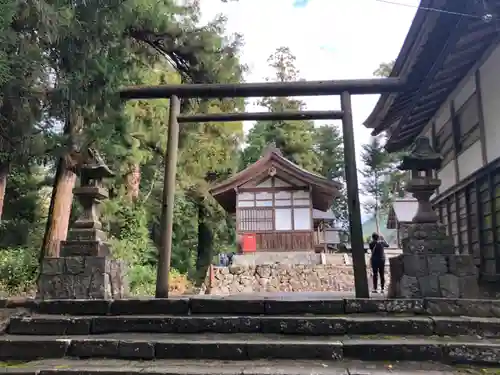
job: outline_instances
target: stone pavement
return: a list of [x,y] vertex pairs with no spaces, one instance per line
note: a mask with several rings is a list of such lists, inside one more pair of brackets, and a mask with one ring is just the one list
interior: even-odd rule
[[75,374],[103,375],[118,374],[138,374],[205,375],[384,375],[388,374],[401,375],[451,375],[455,374],[484,375],[495,374],[500,370],[492,368],[468,367],[456,367],[430,362],[384,362],[346,361],[339,362],[327,361],[280,360],[242,361],[233,362],[225,361],[195,360],[165,360],[147,361],[105,360],[95,359],[89,360],[53,359],[19,363],[0,363],[0,373],[7,374],[34,374],[53,375],[62,374],[66,375]]

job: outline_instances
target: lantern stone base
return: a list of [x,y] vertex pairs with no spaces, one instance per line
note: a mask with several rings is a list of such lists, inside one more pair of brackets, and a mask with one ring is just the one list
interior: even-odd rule
[[445,227],[441,224],[426,223],[424,224],[411,224],[408,228],[407,237],[403,239],[403,254],[390,259],[391,280],[388,293],[389,297],[396,298],[435,297],[452,298],[477,298],[479,293],[477,270],[472,255],[454,255],[454,248],[452,240],[447,236]]
[[106,257],[90,256],[75,256],[73,257],[47,258],[43,260],[42,265],[41,272],[38,283],[38,292],[37,297],[43,300],[52,299],[118,299],[126,297],[128,290],[128,284],[126,278],[126,267],[124,262]]

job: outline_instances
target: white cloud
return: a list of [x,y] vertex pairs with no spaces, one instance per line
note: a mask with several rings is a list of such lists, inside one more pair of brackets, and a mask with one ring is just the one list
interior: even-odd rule
[[[267,58],[280,46],[288,46],[297,58],[296,64],[303,79],[312,80],[371,78],[373,72],[380,63],[394,59],[398,54],[415,13],[419,0],[400,0],[401,3],[415,6],[414,8],[389,4],[375,0],[309,0],[305,6],[296,7],[295,0],[241,0],[224,4],[217,0],[201,0],[203,19],[208,20],[221,13],[228,17],[228,32],[243,34],[245,42],[242,57],[243,62],[249,66],[250,71],[246,78],[247,82],[260,82],[272,74],[267,65]],[[359,167],[359,153],[362,144],[368,141],[370,133],[362,124],[376,103],[378,95],[354,96],[352,101],[356,146]],[[309,110],[323,110],[340,109],[339,97],[309,97],[304,99]],[[257,111],[256,105],[248,105],[247,111]],[[248,131],[253,123],[246,123],[244,128]]]

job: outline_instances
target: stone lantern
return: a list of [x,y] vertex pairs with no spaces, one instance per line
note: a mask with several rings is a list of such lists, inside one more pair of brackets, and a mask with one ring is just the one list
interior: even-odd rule
[[418,209],[412,221],[416,223],[437,223],[438,217],[433,208],[429,200],[441,183],[440,179],[434,178],[434,171],[440,168],[442,160],[442,156],[433,150],[427,137],[419,137],[415,142],[414,146],[409,155],[403,157],[403,161],[399,167],[400,170],[407,171],[411,171],[411,179],[407,182],[406,189],[418,202]]
[[390,258],[390,269],[391,279],[388,293],[389,297],[402,298],[439,297],[452,298],[476,298],[479,293],[476,267],[472,255],[466,254],[455,254],[455,246],[452,238],[447,232],[446,226],[440,223],[430,201],[431,197],[442,181],[434,177],[434,171],[440,168],[442,157],[434,151],[427,137],[418,137],[409,155],[404,157],[399,169],[411,172],[411,179],[407,182],[406,189],[418,200],[418,209],[412,221],[408,226],[401,241],[403,253],[395,257]]
[[108,192],[103,183],[104,179],[115,175],[108,167],[95,149],[89,149],[78,155],[78,169],[80,173],[80,186],[74,189],[74,194],[82,207],[82,213],[70,228],[67,240],[61,242],[60,258],[45,258],[42,262],[41,272],[38,283],[38,297],[42,299],[101,299],[120,298],[124,297],[128,288],[125,277],[125,265],[122,261],[111,258],[106,234],[102,229],[99,207],[102,201],[108,198]]

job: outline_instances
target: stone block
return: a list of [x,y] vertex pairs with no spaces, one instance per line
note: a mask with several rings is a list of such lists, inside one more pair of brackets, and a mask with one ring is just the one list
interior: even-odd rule
[[460,299],[461,298],[478,298],[480,293],[477,277],[477,276],[473,275],[475,276],[464,276],[459,278]]
[[[382,358],[387,361],[438,361],[442,359],[443,354],[441,346],[436,342],[415,342],[402,338],[403,339],[381,340],[351,340],[343,342],[343,353],[345,358],[354,358],[365,361],[380,361]],[[387,370],[382,373],[388,373]]]
[[473,276],[476,277],[477,268],[475,266],[473,257],[469,255],[449,255],[448,258],[448,268],[450,273],[456,276],[461,277]]
[[500,320],[494,318],[472,317],[465,316],[451,317],[442,316],[444,317],[435,316],[431,318],[434,322],[434,334],[441,336],[478,336],[486,338],[493,338],[498,336],[498,332],[500,332]]
[[100,242],[104,242],[107,240],[107,236],[105,232],[101,230],[97,229],[88,229],[72,228],[69,232],[67,238],[67,242],[95,241]]
[[[263,341],[265,342],[250,342],[246,344],[248,359],[252,360],[261,359],[287,359],[292,358],[300,360],[301,359],[327,360],[332,361],[343,359],[343,354],[342,343],[339,341],[332,341],[318,342],[314,345],[310,345],[307,341],[294,343],[293,345],[283,345],[283,342]],[[200,356],[194,358],[204,358]]]
[[87,298],[96,299],[123,298],[125,294],[126,279],[122,271],[122,262],[103,257],[82,257],[74,256],[72,257],[63,257],[56,259],[48,258],[42,266],[42,271],[38,283],[38,296],[42,299],[83,299]]
[[438,223],[412,223],[407,227],[406,234],[405,238],[411,238],[419,240],[438,239],[446,239],[448,238],[446,225]]
[[138,299],[116,300],[111,302],[110,313],[113,315],[139,315],[143,314],[152,315],[158,314],[175,315],[187,315],[189,311],[189,299],[185,298],[180,298],[176,299],[172,298],[166,299]]
[[271,334],[296,334],[316,336],[323,335],[343,335],[347,333],[346,320],[342,318],[306,317],[302,318],[292,317],[263,317],[261,320],[261,332]]
[[439,276],[434,274],[432,275],[423,276],[418,279],[421,293],[422,296],[429,297],[440,297],[441,295],[440,289]]
[[[155,342],[155,359],[177,359],[181,358],[186,359],[206,359],[229,360],[248,360],[248,355],[247,348],[251,345],[240,342],[229,342],[225,341],[216,343],[208,341],[200,342],[192,341],[168,342],[160,342]],[[283,351],[287,350],[287,346],[283,346]]]
[[84,256],[94,257],[101,256],[110,256],[110,249],[108,244],[100,241],[61,241],[61,251],[60,253],[61,257]]
[[60,258],[44,258],[42,262],[41,270],[41,274],[44,275],[48,276],[61,275],[64,273],[65,268],[65,264],[64,259]]
[[14,316],[10,318],[8,330],[8,334],[27,335],[89,335],[92,321],[92,318],[82,317],[61,317],[50,319],[42,318],[38,317]]
[[194,298],[190,299],[190,309],[193,314],[240,314],[244,313],[249,314],[265,314],[265,301],[261,299],[238,299],[234,300],[224,299]]
[[0,340],[0,361],[23,361],[34,360],[42,358],[65,358],[71,340],[60,340],[42,339],[34,340],[28,337],[22,341],[22,339],[16,340],[8,339]]
[[405,275],[403,275],[400,281],[400,289],[397,293],[397,297],[412,298],[417,298],[422,296],[419,283],[417,277],[413,277]]
[[432,254],[437,254],[450,255],[455,253],[455,249],[452,239],[425,239],[407,238],[402,240],[402,246],[404,254],[421,254],[425,255]]
[[84,273],[85,269],[85,258],[83,257],[65,257],[60,259],[65,262],[64,263],[64,273],[72,275],[76,275]]
[[479,363],[485,365],[498,365],[500,362],[500,345],[496,343],[483,343],[480,342],[476,343],[470,343],[466,344],[454,343],[446,345],[445,350],[445,358],[448,362],[455,363]]
[[458,298],[460,295],[460,290],[459,279],[457,276],[450,274],[439,276],[439,285],[442,297],[447,298]]
[[446,256],[442,255],[429,255],[425,258],[427,259],[427,263],[428,271],[429,275],[441,275],[446,274],[448,270],[448,266]]
[[412,277],[418,277],[427,275],[429,273],[428,270],[427,258],[425,255],[417,254],[401,254],[403,262],[403,274]]
[[349,300],[344,301],[343,299],[333,300],[303,300],[299,301],[281,300],[270,300],[265,300],[265,314],[271,315],[304,314],[324,315],[343,314],[348,308]]
[[375,335],[379,334],[390,335],[402,335],[402,336],[415,334],[416,335],[432,335],[434,330],[433,321],[427,317],[396,317],[392,316],[386,317],[381,316],[374,319],[370,316],[365,317],[361,316],[356,317],[348,317],[346,320],[347,324],[346,331],[346,335]]
[[400,254],[400,255],[393,257],[389,259],[389,268],[390,272],[391,280],[395,280],[399,281],[403,275],[403,265],[404,267],[403,258],[403,254]]

